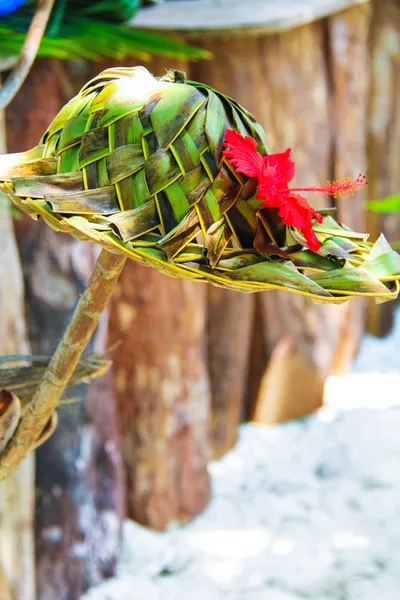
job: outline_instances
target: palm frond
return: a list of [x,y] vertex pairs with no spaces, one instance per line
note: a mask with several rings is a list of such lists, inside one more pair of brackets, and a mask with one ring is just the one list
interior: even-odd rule
[[[196,60],[211,58],[211,53],[186,43],[178,39],[151,32],[133,29],[123,23],[132,18],[142,3],[138,1],[96,2],[82,2],[78,0],[57,0],[38,53],[38,57],[72,60],[81,58],[97,61],[107,58],[118,60],[131,57],[144,61],[150,61],[153,54],[179,60],[183,59]],[[34,4],[30,3],[6,18],[0,18],[0,57],[7,57],[19,54],[34,11]]]
[[[20,355],[8,356],[0,356],[0,389],[5,389],[17,395],[24,406],[28,403],[36,390],[51,359],[51,356]],[[90,353],[80,360],[68,384],[71,387],[81,383],[87,383],[93,379],[102,376],[107,372],[111,365],[111,361],[95,353]]]

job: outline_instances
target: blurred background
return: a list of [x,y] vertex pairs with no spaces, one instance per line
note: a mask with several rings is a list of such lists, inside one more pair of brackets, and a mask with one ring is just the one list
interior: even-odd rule
[[[378,305],[357,298],[341,306],[321,306],[294,294],[274,292],[246,295],[168,277],[129,261],[90,348],[102,353],[113,344],[113,368],[106,376],[72,390],[80,401],[60,408],[57,432],[0,487],[0,600],[76,600],[111,576],[117,578],[84,596],[89,599],[291,600],[306,598],[342,600],[397,600],[400,595],[398,440],[399,365],[400,332],[395,326],[396,302]],[[321,201],[320,209],[332,200],[338,219],[358,231],[368,231],[374,241],[382,230],[395,248],[400,240],[399,192],[400,188],[400,10],[399,0],[250,0],[192,0],[83,2],[57,0],[36,62],[14,101],[0,115],[0,151],[19,152],[33,147],[59,110],[87,80],[109,66],[143,64],[156,76],[174,67],[238,100],[264,125],[272,153],[291,147],[297,167],[296,184],[306,186],[367,172],[369,186],[352,198]],[[97,248],[50,230],[44,223],[0,211],[0,354],[52,354],[96,260]],[[24,39],[36,2],[0,2],[0,73],[5,81]],[[366,210],[366,201],[392,197],[384,212]]]

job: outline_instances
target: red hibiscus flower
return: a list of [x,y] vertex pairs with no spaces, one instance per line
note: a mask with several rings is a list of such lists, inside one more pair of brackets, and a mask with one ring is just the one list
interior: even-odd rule
[[359,186],[367,183],[365,176],[361,175],[354,181],[350,178],[334,182],[328,181],[326,185],[307,188],[290,188],[289,183],[293,180],[295,173],[295,164],[290,158],[291,149],[287,149],[285,152],[263,156],[257,151],[257,143],[253,138],[243,136],[234,130],[227,130],[225,136],[224,149],[223,154],[238,172],[251,178],[256,177],[258,181],[258,199],[263,200],[261,205],[279,208],[278,214],[286,225],[299,229],[302,233],[307,242],[308,247],[315,252],[320,248],[320,244],[313,230],[313,218],[321,224],[323,217],[315,212],[304,197],[296,193],[302,191],[322,192],[335,197],[352,195]]

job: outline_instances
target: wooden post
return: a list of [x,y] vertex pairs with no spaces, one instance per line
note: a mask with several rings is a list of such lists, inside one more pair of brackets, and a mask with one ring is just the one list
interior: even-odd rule
[[211,428],[210,432],[212,457],[216,460],[236,445],[239,425],[243,418],[244,406],[244,396],[247,378],[250,338],[254,304],[254,297],[209,286],[207,313],[208,366],[211,386]]
[[[368,118],[368,176],[369,182],[368,191],[369,199],[375,200],[399,193],[400,187],[400,124],[400,3],[396,0],[373,0],[372,4],[373,10],[370,42],[371,54],[370,70],[371,76],[369,113]],[[390,242],[400,242],[400,214],[379,215],[375,213],[368,213],[368,227],[374,239],[383,230]],[[392,326],[395,303],[390,303],[379,306],[370,306],[368,327],[371,332],[377,335],[386,335]]]
[[[213,458],[219,458],[236,444],[239,424],[242,418],[248,364],[250,337],[254,305],[254,297],[218,288],[210,287],[208,291],[208,309],[207,326],[208,348],[208,365],[211,387],[211,450]],[[246,88],[250,96],[255,89],[252,77],[253,39],[240,39],[232,45],[232,41],[208,41],[205,47],[215,54],[215,60],[190,66],[190,77],[195,80],[204,82],[234,97],[240,97],[240,89]],[[246,68],[240,77],[244,63]]]
[[[329,71],[331,78],[333,136],[332,147],[333,179],[337,179],[345,175],[357,176],[359,172],[367,173],[367,162],[368,97],[370,78],[369,43],[371,15],[371,5],[367,3],[344,10],[327,18]],[[334,343],[332,361],[330,369],[331,374],[341,375],[347,372],[356,354],[361,336],[365,328],[367,301],[358,297],[334,312],[340,317],[337,323],[337,337]],[[368,194],[367,188],[363,188],[353,197],[336,199],[335,203],[338,209],[338,219],[358,231],[367,230],[367,221],[364,203]]]
[[[330,132],[328,112],[329,96],[324,49],[324,33],[320,22],[278,35],[264,36],[241,36],[207,39],[204,45],[216,55],[211,82],[207,63],[201,63],[193,67],[196,77],[204,82],[218,85],[221,90],[234,97],[253,113],[267,130],[272,153],[292,146],[298,169],[297,185],[309,185],[329,178],[330,151]],[[279,340],[289,332],[293,335],[291,354],[286,359],[287,371],[283,367],[282,378],[292,382],[290,361],[299,364],[298,353],[309,367],[302,372],[304,384],[310,391],[311,405],[303,404],[300,410],[296,389],[291,390],[290,403],[297,406],[297,411],[303,414],[315,409],[322,397],[321,377],[310,376],[316,371],[314,352],[318,331],[313,328],[318,319],[317,314],[324,316],[332,307],[316,307],[304,298],[280,292],[261,293],[261,321],[257,327],[263,330],[264,342],[257,347],[263,348],[264,355],[261,361],[250,352],[250,363],[258,363],[264,369]],[[264,401],[257,388],[257,404],[271,401],[270,395]],[[271,389],[277,390],[279,385],[271,380]],[[275,371],[268,380],[279,375]],[[319,398],[317,405],[314,398],[317,394]],[[232,322],[229,328],[238,326]],[[252,367],[252,376],[257,377]],[[254,405],[255,399],[248,399]],[[282,411],[276,407],[282,417]]]
[[[37,491],[36,514],[37,587],[39,597],[79,599],[87,588],[114,574],[116,560],[119,550],[120,521],[123,511],[122,476],[112,383],[108,376],[87,385],[74,387],[73,396],[78,402],[58,410],[59,424],[55,433],[37,452]],[[95,259],[96,248],[92,245],[79,243],[68,236],[54,232],[41,222],[20,236],[20,242],[25,273],[27,306],[32,346],[35,353],[52,353],[67,325],[78,297],[83,290]],[[97,350],[104,351],[106,339],[102,335],[102,342],[97,344]]]
[[162,529],[173,521],[185,522],[202,511],[209,499],[207,464],[209,457],[209,388],[205,357],[205,331],[206,285],[170,278],[153,270],[128,261],[122,274],[111,304],[110,321],[110,342],[122,341],[114,356],[114,370],[123,442],[123,452],[126,474],[128,516],[155,529]]
[[[34,547],[33,523],[34,503],[34,455],[30,454],[13,474],[0,485],[0,599],[5,600],[35,600]],[[14,237],[11,217],[8,211],[8,203],[5,197],[0,195],[0,354],[30,353],[25,326],[22,277],[18,253]],[[0,154],[6,150],[3,114],[0,113]]]
[[[120,539],[120,521],[123,513],[122,466],[120,460],[113,387],[109,375],[86,386],[78,386],[72,395],[79,401],[59,410],[59,424],[55,433],[37,453],[37,494],[36,511],[37,593],[40,598],[65,598],[77,600],[87,588],[114,574]],[[79,243],[70,236],[56,233],[43,223],[36,223],[30,219],[22,219],[18,225],[19,241],[25,274],[29,329],[34,353],[49,354],[53,352],[68,323],[74,307],[90,275],[98,250],[95,245]],[[35,145],[51,120],[67,99],[62,92],[58,64],[52,61],[37,61],[23,89],[7,112],[10,135],[10,151],[24,150]],[[104,351],[107,343],[103,322],[102,332],[97,340],[97,351]],[[66,82],[72,88],[81,84],[66,77]]]
[[[190,34],[199,43],[198,31],[203,27],[203,45],[216,56],[211,68],[204,62],[193,67],[194,78],[216,86],[239,101],[255,115],[266,129],[272,153],[292,147],[297,169],[295,183],[300,186],[314,185],[339,176],[353,175],[366,167],[365,139],[367,95],[367,43],[369,16],[368,5],[362,4],[323,20],[316,20],[319,5],[326,16],[335,8],[310,2],[310,22],[295,28],[295,10],[291,22],[284,16],[279,20],[280,7],[271,2],[259,6],[260,12],[257,28],[232,28],[237,15],[226,16],[230,24],[223,31],[207,17]],[[253,328],[257,338],[263,331],[263,339],[252,339],[250,346],[250,393],[247,400],[253,408],[252,417],[263,422],[273,422],[304,415],[316,409],[322,402],[324,380],[330,373],[347,371],[357,348],[363,325],[362,302],[340,306],[315,306],[310,300],[281,292],[267,292],[255,300],[259,307],[255,312],[258,321]],[[356,227],[364,227],[361,197],[338,203],[340,214]],[[329,206],[332,201],[323,197],[312,199],[313,205],[320,208]],[[176,28],[186,32],[187,17],[176,18]],[[351,113],[346,111],[351,99]],[[243,14],[243,20],[251,18]],[[348,67],[346,60],[355,68]]]

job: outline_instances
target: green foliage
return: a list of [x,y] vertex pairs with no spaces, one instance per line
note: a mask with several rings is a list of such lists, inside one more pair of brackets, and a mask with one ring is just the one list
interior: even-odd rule
[[[148,62],[152,55],[159,55],[174,59],[186,59],[195,60],[212,58],[209,52],[155,33],[137,30],[123,24],[132,18],[143,3],[139,0],[105,0],[97,2],[86,0],[57,0],[38,53],[40,58],[77,59],[82,58],[98,61],[106,57],[120,60],[126,57],[132,57]],[[29,2],[14,14],[0,19],[0,57],[7,57],[19,54],[37,2]]]
[[[105,0],[94,2],[90,0],[68,0],[68,10],[79,15],[122,22],[127,21],[132,18],[143,3],[141,0]],[[66,4],[66,0],[62,1]]]
[[368,210],[379,213],[385,213],[400,212],[400,194],[396,195],[390,196],[383,199],[366,202],[366,206]]
[[[371,211],[382,214],[395,213],[400,212],[400,194],[391,196],[378,200],[370,201],[366,203],[366,208]],[[392,247],[397,250],[400,250],[400,241],[392,242]]]

